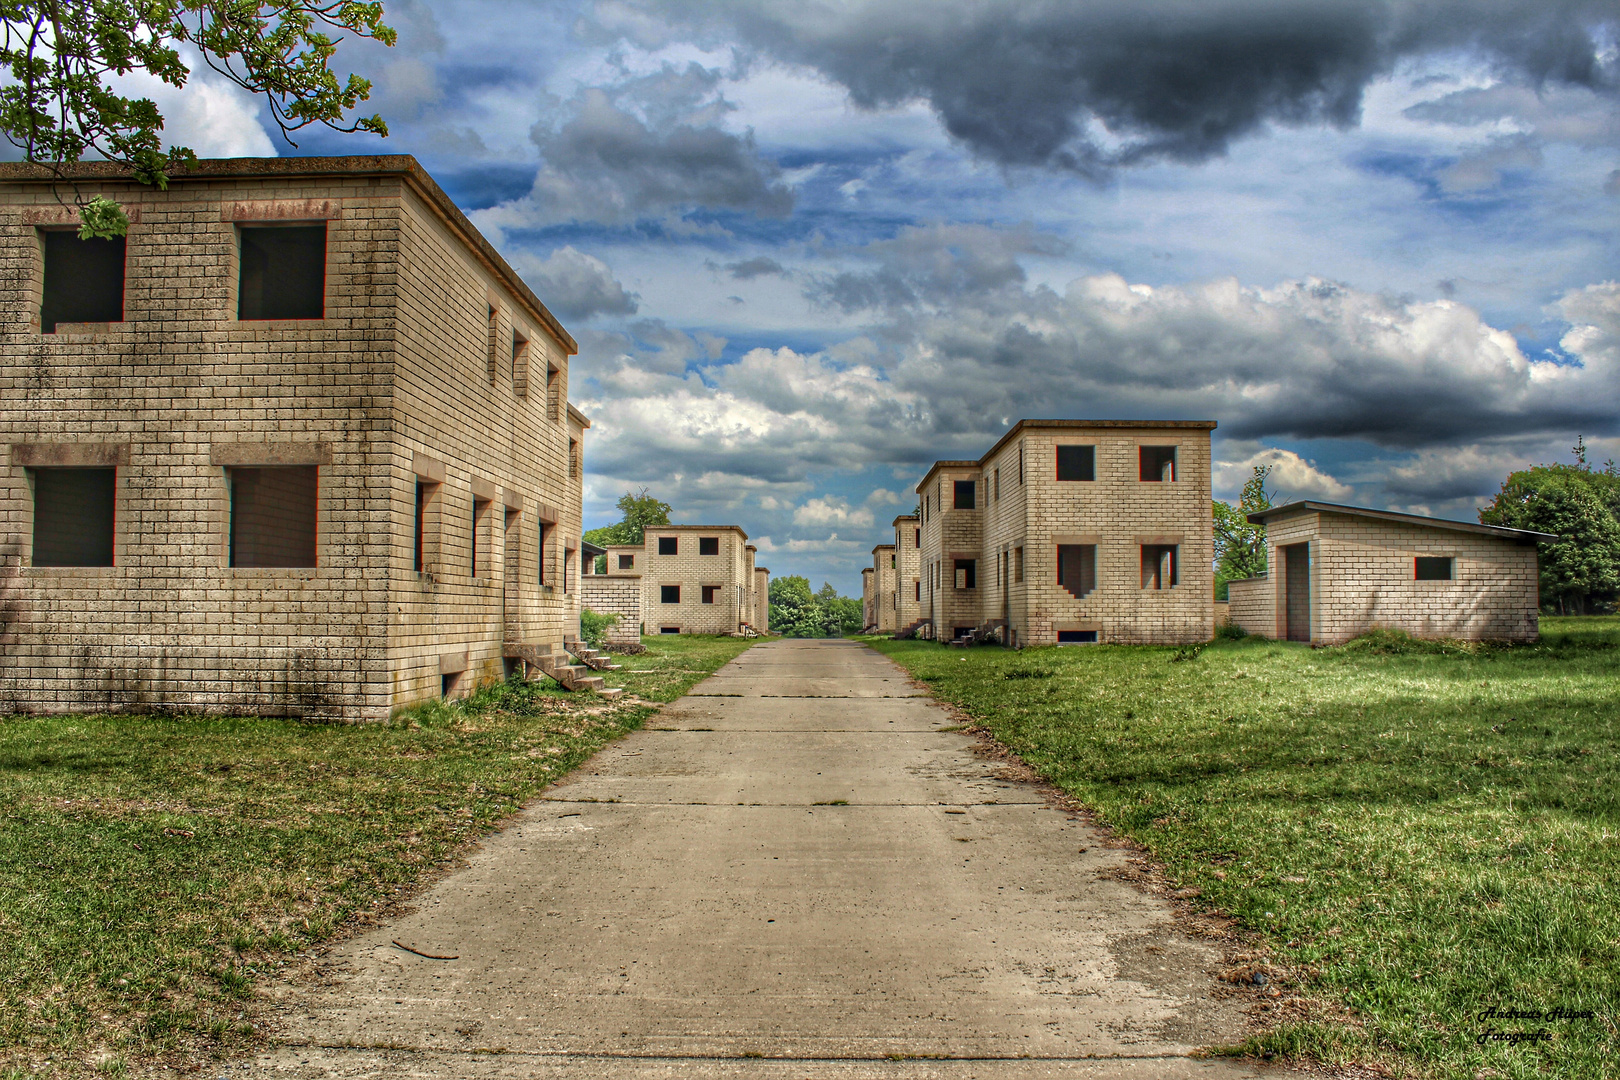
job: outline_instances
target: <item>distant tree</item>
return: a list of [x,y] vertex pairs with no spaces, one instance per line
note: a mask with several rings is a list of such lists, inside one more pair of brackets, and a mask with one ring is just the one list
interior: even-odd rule
[[[347,115],[370,96],[371,82],[352,74],[341,82],[328,65],[344,35],[394,45],[396,33],[383,23],[383,3],[346,0],[12,0],[0,7],[5,36],[0,51],[0,131],[28,160],[57,170],[88,155],[128,166],[137,182],[166,188],[169,170],[196,161],[194,151],[180,145],[162,149],[163,116],[151,99],[123,97],[108,86],[107,78],[139,71],[181,88],[190,74],[178,46],[193,48],[216,73],[265,100],[284,136],[314,124],[346,132],[362,131],[387,136],[387,126],[379,115],[346,120]],[[125,235],[129,220],[120,205],[104,197],[85,198],[75,191],[83,238]]]
[[1575,464],[1539,465],[1510,474],[1490,504],[1478,511],[1481,523],[1534,530],[1558,535],[1558,540],[1538,544],[1540,561],[1540,603],[1545,609],[1563,614],[1587,614],[1609,609],[1620,596],[1620,474],[1611,460],[1599,471],[1588,464],[1583,438],[1574,447]]
[[825,582],[822,588],[815,596],[824,613],[825,636],[840,636],[850,633],[859,633],[864,627],[864,612],[861,600],[840,596],[831,584]]
[[[587,531],[582,535],[585,542],[604,547],[612,545],[639,545],[643,543],[645,528],[669,525],[671,506],[650,495],[645,487],[639,493],[627,492],[615,504],[623,517],[619,522]],[[606,555],[597,558],[597,573],[606,573]]]
[[1275,492],[1266,491],[1266,483],[1274,467],[1270,465],[1254,466],[1253,474],[1244,484],[1237,507],[1220,500],[1213,501],[1213,516],[1217,599],[1227,599],[1227,583],[1267,573],[1266,526],[1249,522],[1246,515],[1271,508]]
[[789,575],[772,579],[769,587],[770,629],[787,637],[826,637],[826,615],[811,590],[807,579],[800,575]]

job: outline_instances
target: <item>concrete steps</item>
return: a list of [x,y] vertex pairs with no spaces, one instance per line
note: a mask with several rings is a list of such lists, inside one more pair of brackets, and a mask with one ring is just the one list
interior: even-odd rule
[[622,689],[607,687],[602,677],[588,674],[593,668],[583,665],[575,665],[567,662],[567,652],[554,651],[552,644],[509,643],[504,645],[504,655],[509,659],[521,659],[527,665],[550,677],[568,691],[589,691],[610,698],[622,695]]
[[565,640],[564,647],[567,652],[592,670],[601,671],[621,670],[622,665],[614,663],[601,653],[579,641]]

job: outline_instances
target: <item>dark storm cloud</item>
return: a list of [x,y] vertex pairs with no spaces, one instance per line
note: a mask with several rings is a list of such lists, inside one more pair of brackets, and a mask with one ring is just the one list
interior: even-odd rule
[[598,28],[648,44],[683,35],[737,43],[754,54],[814,68],[846,87],[857,105],[882,108],[921,98],[932,104],[950,133],[987,158],[1007,166],[1053,166],[1098,176],[1115,167],[1152,159],[1199,161],[1225,152],[1231,143],[1269,123],[1347,127],[1357,123],[1365,86],[1406,59],[1461,49],[1479,54],[1502,72],[1536,87],[1560,83],[1613,92],[1617,72],[1604,49],[1620,19],[1615,0],[1358,0],[1354,2],[1289,2],[1285,0],[1044,0],[899,4],[876,0],[833,8],[752,0],[614,0],[597,8]]
[[767,275],[781,275],[785,273],[783,266],[774,259],[764,256],[758,256],[726,264],[725,268],[729,271],[731,278],[738,280],[748,280]]
[[779,218],[792,212],[793,196],[776,165],[758,155],[751,131],[740,134],[725,130],[718,121],[733,108],[718,93],[719,75],[694,63],[680,69],[670,64],[655,74],[625,79],[608,86],[582,88],[570,101],[560,103],[552,117],[534,125],[530,135],[543,160],[529,197],[505,205],[479,222],[509,228],[534,227],[564,221],[589,221],[618,224],[700,208],[732,210]]

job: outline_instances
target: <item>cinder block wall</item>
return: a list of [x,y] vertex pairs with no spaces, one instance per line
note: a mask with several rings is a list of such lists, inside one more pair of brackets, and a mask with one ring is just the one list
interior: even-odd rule
[[1267,637],[1277,636],[1274,588],[1268,577],[1260,576],[1229,582],[1229,619],[1232,624],[1251,634]]
[[879,633],[893,633],[896,627],[895,587],[898,573],[897,564],[898,560],[896,548],[891,545],[880,545],[874,550],[872,615],[868,622],[876,622]]
[[584,575],[580,580],[580,592],[583,606],[596,613],[618,615],[618,621],[607,629],[606,639],[610,645],[635,644],[640,642],[642,617],[642,587],[639,577],[627,576]]

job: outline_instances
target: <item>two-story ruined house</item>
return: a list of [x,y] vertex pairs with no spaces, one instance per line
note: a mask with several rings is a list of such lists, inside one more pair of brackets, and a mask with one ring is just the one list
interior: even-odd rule
[[584,578],[584,604],[596,613],[618,615],[618,625],[609,632],[609,642],[632,642],[641,634],[732,634],[752,630],[762,633],[768,630],[769,569],[756,564],[757,549],[738,525],[673,525],[647,527],[641,545],[610,545],[606,550],[605,573]]
[[1181,643],[1207,640],[1213,633],[1210,433],[1216,425],[1208,421],[1104,421],[1024,420],[1015,425],[978,461],[937,461],[918,485],[921,577],[918,619],[940,640],[954,639],[976,628],[996,628],[1010,644],[1093,643]]
[[583,440],[589,422],[567,404],[572,337],[412,157],[205,160],[174,173],[166,190],[139,185],[110,163],[85,163],[65,170],[79,196],[107,195],[129,208],[127,237],[79,240],[75,215],[48,171],[21,164],[0,165],[0,702],[0,710],[177,709],[366,719],[503,674],[516,646],[542,651],[575,636]]

